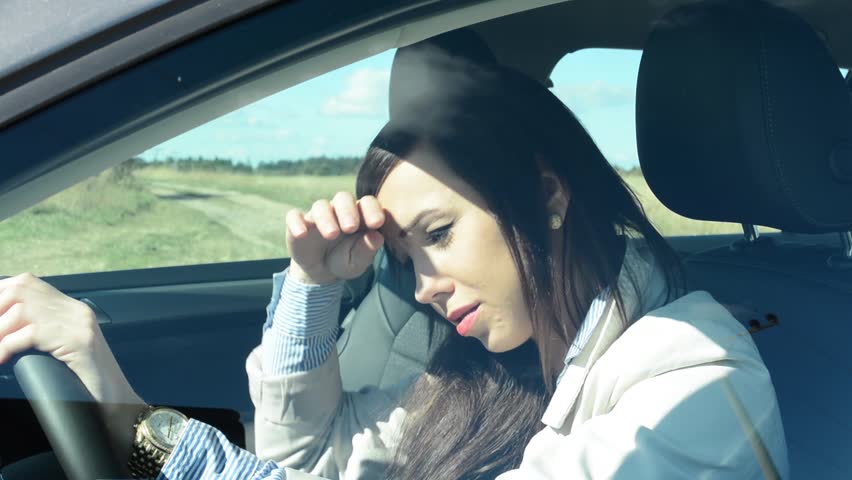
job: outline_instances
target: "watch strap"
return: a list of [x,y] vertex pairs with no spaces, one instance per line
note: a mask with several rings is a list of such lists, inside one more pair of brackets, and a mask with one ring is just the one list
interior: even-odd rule
[[150,406],[146,406],[138,415],[133,427],[135,431],[133,445],[127,466],[129,471],[134,478],[139,479],[156,479],[170,456],[171,452],[163,449],[155,445],[148,437],[147,427],[143,423],[157,407]]

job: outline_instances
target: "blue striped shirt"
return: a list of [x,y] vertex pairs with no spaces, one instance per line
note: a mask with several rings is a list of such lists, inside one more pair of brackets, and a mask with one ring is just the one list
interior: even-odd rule
[[[308,285],[288,278],[286,271],[273,275],[273,294],[267,309],[267,318],[263,327],[262,354],[262,367],[264,375],[273,376],[304,372],[322,365],[334,348],[337,339],[339,311],[343,282],[324,285]],[[224,435],[211,426],[191,419],[157,480],[282,480],[286,478],[285,471],[272,461],[262,461],[250,453],[230,443]],[[602,316],[609,294],[608,288],[594,300],[565,358],[566,367],[580,352],[587,342]]]
[[267,308],[267,319],[265,323],[262,344],[262,369],[265,375],[274,376],[305,372],[322,365],[335,346],[338,332],[338,321],[343,285],[342,281],[324,285],[309,285],[288,278],[285,271],[273,276],[273,296]]

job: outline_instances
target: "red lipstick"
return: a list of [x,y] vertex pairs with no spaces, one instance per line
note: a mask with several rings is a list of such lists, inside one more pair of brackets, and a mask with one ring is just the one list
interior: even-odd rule
[[458,334],[463,336],[467,336],[473,327],[479,315],[479,304],[470,304],[454,310],[448,317],[449,321],[456,325],[456,329]]

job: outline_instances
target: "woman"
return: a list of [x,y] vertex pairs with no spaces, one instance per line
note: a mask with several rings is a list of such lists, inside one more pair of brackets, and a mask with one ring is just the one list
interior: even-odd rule
[[[357,198],[345,193],[315,203],[309,212],[292,211],[287,216],[287,242],[292,258],[289,269],[277,276],[262,345],[247,360],[255,417],[257,452],[266,462],[234,447],[212,428],[192,420],[180,429],[162,467],[164,478],[501,478],[755,478],[788,474],[787,457],[779,410],[769,375],[746,330],[704,291],[680,296],[678,258],[644,216],[635,199],[574,117],[547,89],[518,73],[499,67],[484,50],[452,50],[443,38],[399,51],[392,80],[390,121],[373,142],[357,178]],[[383,244],[399,262],[410,262],[417,279],[415,298],[454,324],[457,333],[437,353],[425,376],[389,391],[342,392],[334,349],[341,281],[361,275]],[[30,276],[0,281],[0,360],[33,345],[66,362],[104,405],[122,402],[138,406],[106,411],[118,442],[131,449],[133,424],[142,403],[124,378],[87,309]],[[51,331],[49,325],[77,325],[67,335]]]

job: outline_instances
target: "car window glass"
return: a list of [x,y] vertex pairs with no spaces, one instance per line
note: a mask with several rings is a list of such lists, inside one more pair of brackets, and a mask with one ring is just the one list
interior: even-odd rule
[[16,253],[3,259],[0,276],[28,271],[40,276],[287,257],[284,241],[284,216],[290,208],[308,209],[313,201],[341,190],[354,191],[354,174],[361,156],[387,118],[387,87],[393,50],[328,73],[230,113],[154,147],[98,175],[88,179],[0,223],[0,251]]
[[728,233],[742,233],[742,226],[736,223],[696,221],[679,215],[666,208],[655,196],[644,179],[639,165],[636,143],[635,112],[635,96],[641,51],[612,49],[586,49],[565,55],[552,71],[553,92],[576,114],[605,156],[623,177],[639,199],[648,217],[664,236],[693,235],[706,235]]
[[[221,117],[152,148],[70,188],[0,223],[0,250],[17,252],[14,256],[5,258],[0,275],[13,275],[27,270],[40,276],[286,257],[283,217],[289,208],[307,209],[316,198],[328,197],[338,190],[354,190],[354,173],[367,145],[387,119],[387,88],[393,51],[388,51],[303,83]],[[664,235],[701,235],[742,232],[740,224],[695,221],[673,213],[658,201],[645,182],[638,164],[635,135],[635,90],[641,51],[588,48],[565,56],[552,71],[553,92],[573,110],[605,155],[638,196],[650,219]]]

